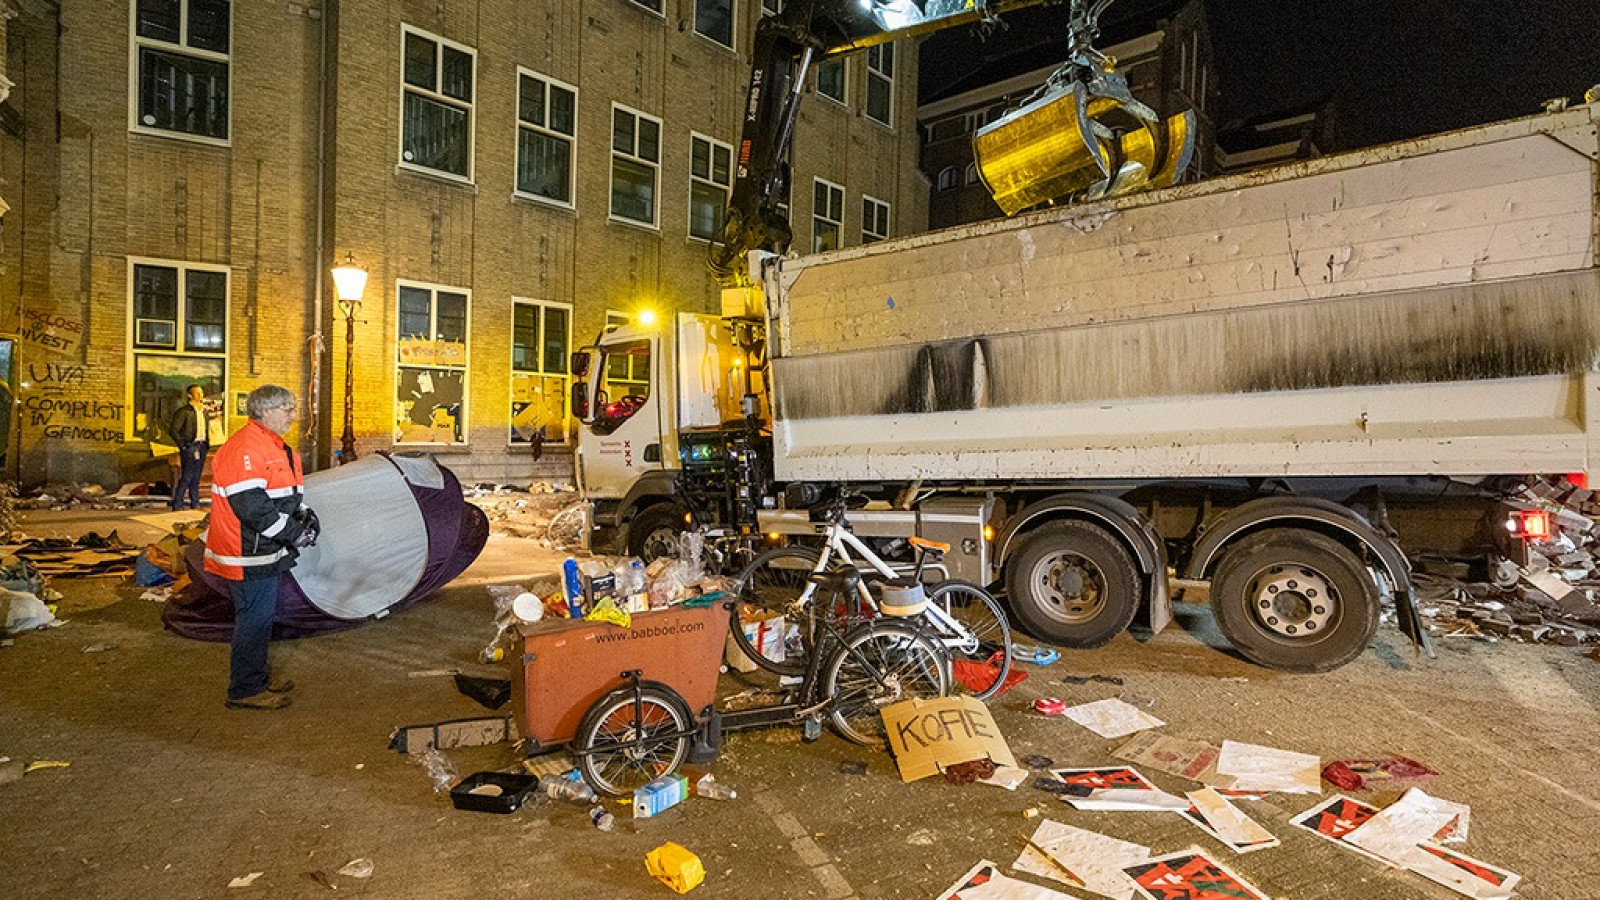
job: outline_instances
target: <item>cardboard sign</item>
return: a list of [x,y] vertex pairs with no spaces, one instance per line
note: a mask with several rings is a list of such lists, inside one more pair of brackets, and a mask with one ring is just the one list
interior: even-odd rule
[[947,766],[987,758],[997,765],[1016,767],[1017,763],[987,708],[982,702],[967,696],[932,699],[912,699],[883,708],[881,712],[891,752],[895,757],[904,783],[941,772]]

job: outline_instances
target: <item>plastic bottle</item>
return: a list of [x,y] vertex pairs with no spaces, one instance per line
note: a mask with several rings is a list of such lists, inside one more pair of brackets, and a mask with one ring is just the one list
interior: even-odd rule
[[563,564],[564,580],[569,617],[573,619],[582,619],[584,614],[583,605],[584,594],[582,578],[577,561],[569,556]]
[[602,806],[596,805],[589,810],[590,819],[595,828],[603,832],[611,832],[615,824],[615,817]]
[[571,781],[556,775],[545,775],[540,778],[540,789],[544,794],[552,799],[586,803],[593,803],[598,797],[587,783],[580,781]]
[[648,579],[644,563],[635,557],[629,565],[630,582],[627,594],[629,612],[643,612],[649,609],[647,592],[648,586]]
[[696,793],[700,796],[719,801],[729,801],[737,798],[736,790],[716,781],[714,775],[708,773],[696,781]]

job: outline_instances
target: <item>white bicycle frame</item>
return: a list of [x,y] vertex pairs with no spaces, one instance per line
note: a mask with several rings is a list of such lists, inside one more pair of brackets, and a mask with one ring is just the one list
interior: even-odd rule
[[[825,540],[817,565],[812,571],[812,575],[825,571],[835,555],[843,562],[860,568],[850,551],[854,549],[862,561],[886,579],[893,579],[911,571],[896,568],[879,557],[840,521],[829,525],[822,530]],[[929,602],[922,614],[933,621],[937,627],[939,640],[946,646],[966,652],[974,652],[981,641],[964,624],[950,615],[937,603]],[[879,609],[865,581],[861,580],[856,587],[864,604],[875,610]],[[803,606],[810,603],[818,584],[809,580],[798,601]],[[931,566],[942,573],[946,571],[942,565]]]

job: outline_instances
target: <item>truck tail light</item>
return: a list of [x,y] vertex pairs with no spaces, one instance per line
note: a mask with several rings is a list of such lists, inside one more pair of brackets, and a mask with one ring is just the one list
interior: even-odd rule
[[1545,540],[1551,536],[1551,524],[1549,512],[1540,509],[1513,510],[1506,522],[1506,527],[1512,534],[1525,540]]
[[1581,489],[1588,489],[1588,481],[1587,472],[1571,472],[1566,475],[1567,481],[1575,487]]

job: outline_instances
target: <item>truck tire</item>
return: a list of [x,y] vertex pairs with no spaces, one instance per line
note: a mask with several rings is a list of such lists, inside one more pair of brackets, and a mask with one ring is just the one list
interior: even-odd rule
[[627,528],[626,547],[628,554],[648,563],[659,557],[676,555],[678,540],[686,529],[684,518],[686,512],[675,503],[664,502],[652,505],[638,512],[630,521]]
[[1103,528],[1082,521],[1059,521],[1043,525],[1026,536],[1007,565],[1006,584],[1011,607],[1023,629],[1041,638],[1067,648],[1086,649],[1102,646],[1127,629],[1139,607],[1139,577],[1128,549]]
[[1360,656],[1375,633],[1379,619],[1379,594],[1369,570],[1351,550],[1327,536],[1303,529],[1276,529],[1247,536],[1228,550],[1216,568],[1211,587],[1212,604],[1220,630],[1243,656],[1265,667],[1290,672],[1313,673],[1331,671]]

